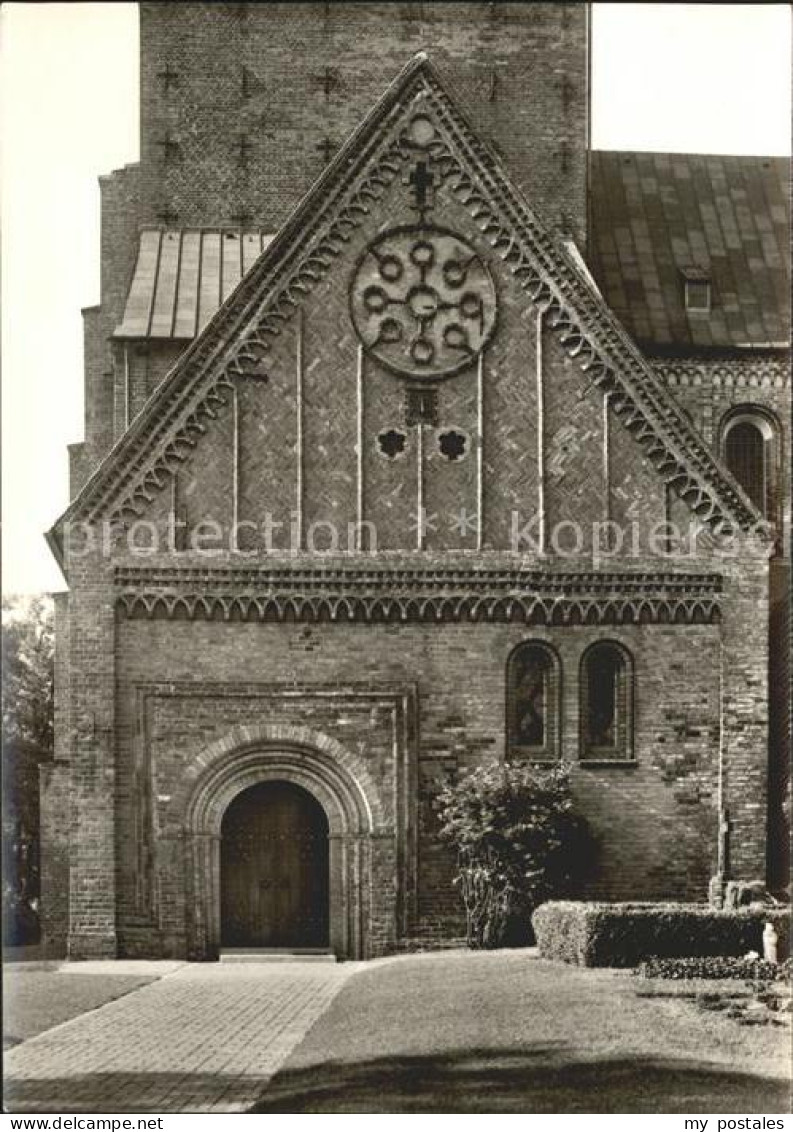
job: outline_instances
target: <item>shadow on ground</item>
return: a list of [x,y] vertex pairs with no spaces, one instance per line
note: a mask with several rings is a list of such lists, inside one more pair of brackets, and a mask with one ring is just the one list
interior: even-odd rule
[[547,1048],[513,1053],[485,1049],[425,1057],[392,1057],[357,1063],[331,1062],[277,1074],[262,1100],[251,1111],[258,1113],[329,1113],[466,1112],[497,1113],[649,1113],[710,1112],[781,1113],[789,1110],[789,1085],[782,1080],[732,1071],[714,1064],[644,1058],[587,1060],[566,1059],[563,1050]]
[[267,1082],[251,1080],[243,1083],[235,1075],[137,1072],[131,1069],[114,1072],[74,1075],[64,1078],[6,1078],[4,1085],[4,1111],[12,1113],[175,1113],[221,1105],[231,1110],[243,1102],[252,1105],[252,1098],[263,1093]]
[[[782,1113],[789,1110],[789,1088],[782,1080],[724,1070],[715,1065],[644,1059],[565,1060],[561,1050],[549,1048],[513,1054],[490,1050],[471,1050],[443,1056],[386,1058],[356,1063],[332,1062],[278,1074],[268,1087],[231,1076],[126,1072],[82,1075],[78,1077],[6,1081],[5,1111],[20,1113],[182,1112],[215,1106],[222,1112],[247,1101],[247,1111],[258,1113],[580,1113],[646,1113],[709,1112]],[[258,1092],[262,1099],[251,1107],[250,1092]]]

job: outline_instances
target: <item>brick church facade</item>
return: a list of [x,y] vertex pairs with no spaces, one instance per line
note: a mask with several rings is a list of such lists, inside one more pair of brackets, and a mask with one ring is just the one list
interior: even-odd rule
[[598,841],[585,897],[708,900],[731,878],[783,883],[786,710],[786,571],[789,558],[790,432],[787,163],[781,159],[592,152],[589,143],[589,14],[586,4],[141,4],[141,161],[102,178],[101,304],[85,312],[86,440],[70,449],[72,503],[48,536],[69,585],[57,599],[56,758],[41,780],[45,936],[71,956],[217,957],[224,947],[330,947],[339,957],[364,958],[459,934],[460,915],[448,851],[439,843],[433,799],[448,779],[491,759],[570,764],[575,796]]

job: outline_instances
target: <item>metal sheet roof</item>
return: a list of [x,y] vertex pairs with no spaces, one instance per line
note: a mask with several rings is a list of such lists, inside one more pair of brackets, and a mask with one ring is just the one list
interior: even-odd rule
[[196,229],[170,229],[153,228],[141,230],[136,265],[127,298],[123,319],[113,335],[118,338],[191,339],[198,334],[272,240],[273,234],[258,230],[208,228]]
[[[790,162],[787,158],[593,151],[591,166],[591,222],[589,265],[608,304],[640,345],[687,348],[780,345],[790,342]],[[685,311],[683,274],[694,269],[711,280],[712,306],[708,312]]]

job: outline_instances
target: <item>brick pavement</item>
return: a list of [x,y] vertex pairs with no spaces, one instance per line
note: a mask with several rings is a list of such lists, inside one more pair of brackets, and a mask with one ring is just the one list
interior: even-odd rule
[[66,1113],[136,1112],[243,1112],[250,1108],[275,1073],[358,965],[302,962],[229,964],[189,964],[128,995],[45,1032],[7,1052],[5,1059],[5,1111]]

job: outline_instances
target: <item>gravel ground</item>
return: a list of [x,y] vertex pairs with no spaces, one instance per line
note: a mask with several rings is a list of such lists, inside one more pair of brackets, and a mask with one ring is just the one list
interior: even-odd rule
[[78,970],[59,970],[59,963],[30,963],[7,965],[3,972],[3,1049],[13,1046],[74,1017],[96,1008],[154,981],[158,975],[144,975],[83,973]]
[[352,978],[276,1076],[255,1111],[272,1113],[379,1112],[538,1112],[783,1113],[789,1111],[789,1031],[787,1027],[744,1027],[720,1014],[703,1012],[675,986],[668,995],[626,972],[572,969],[514,952],[487,953],[454,952],[378,961]]

